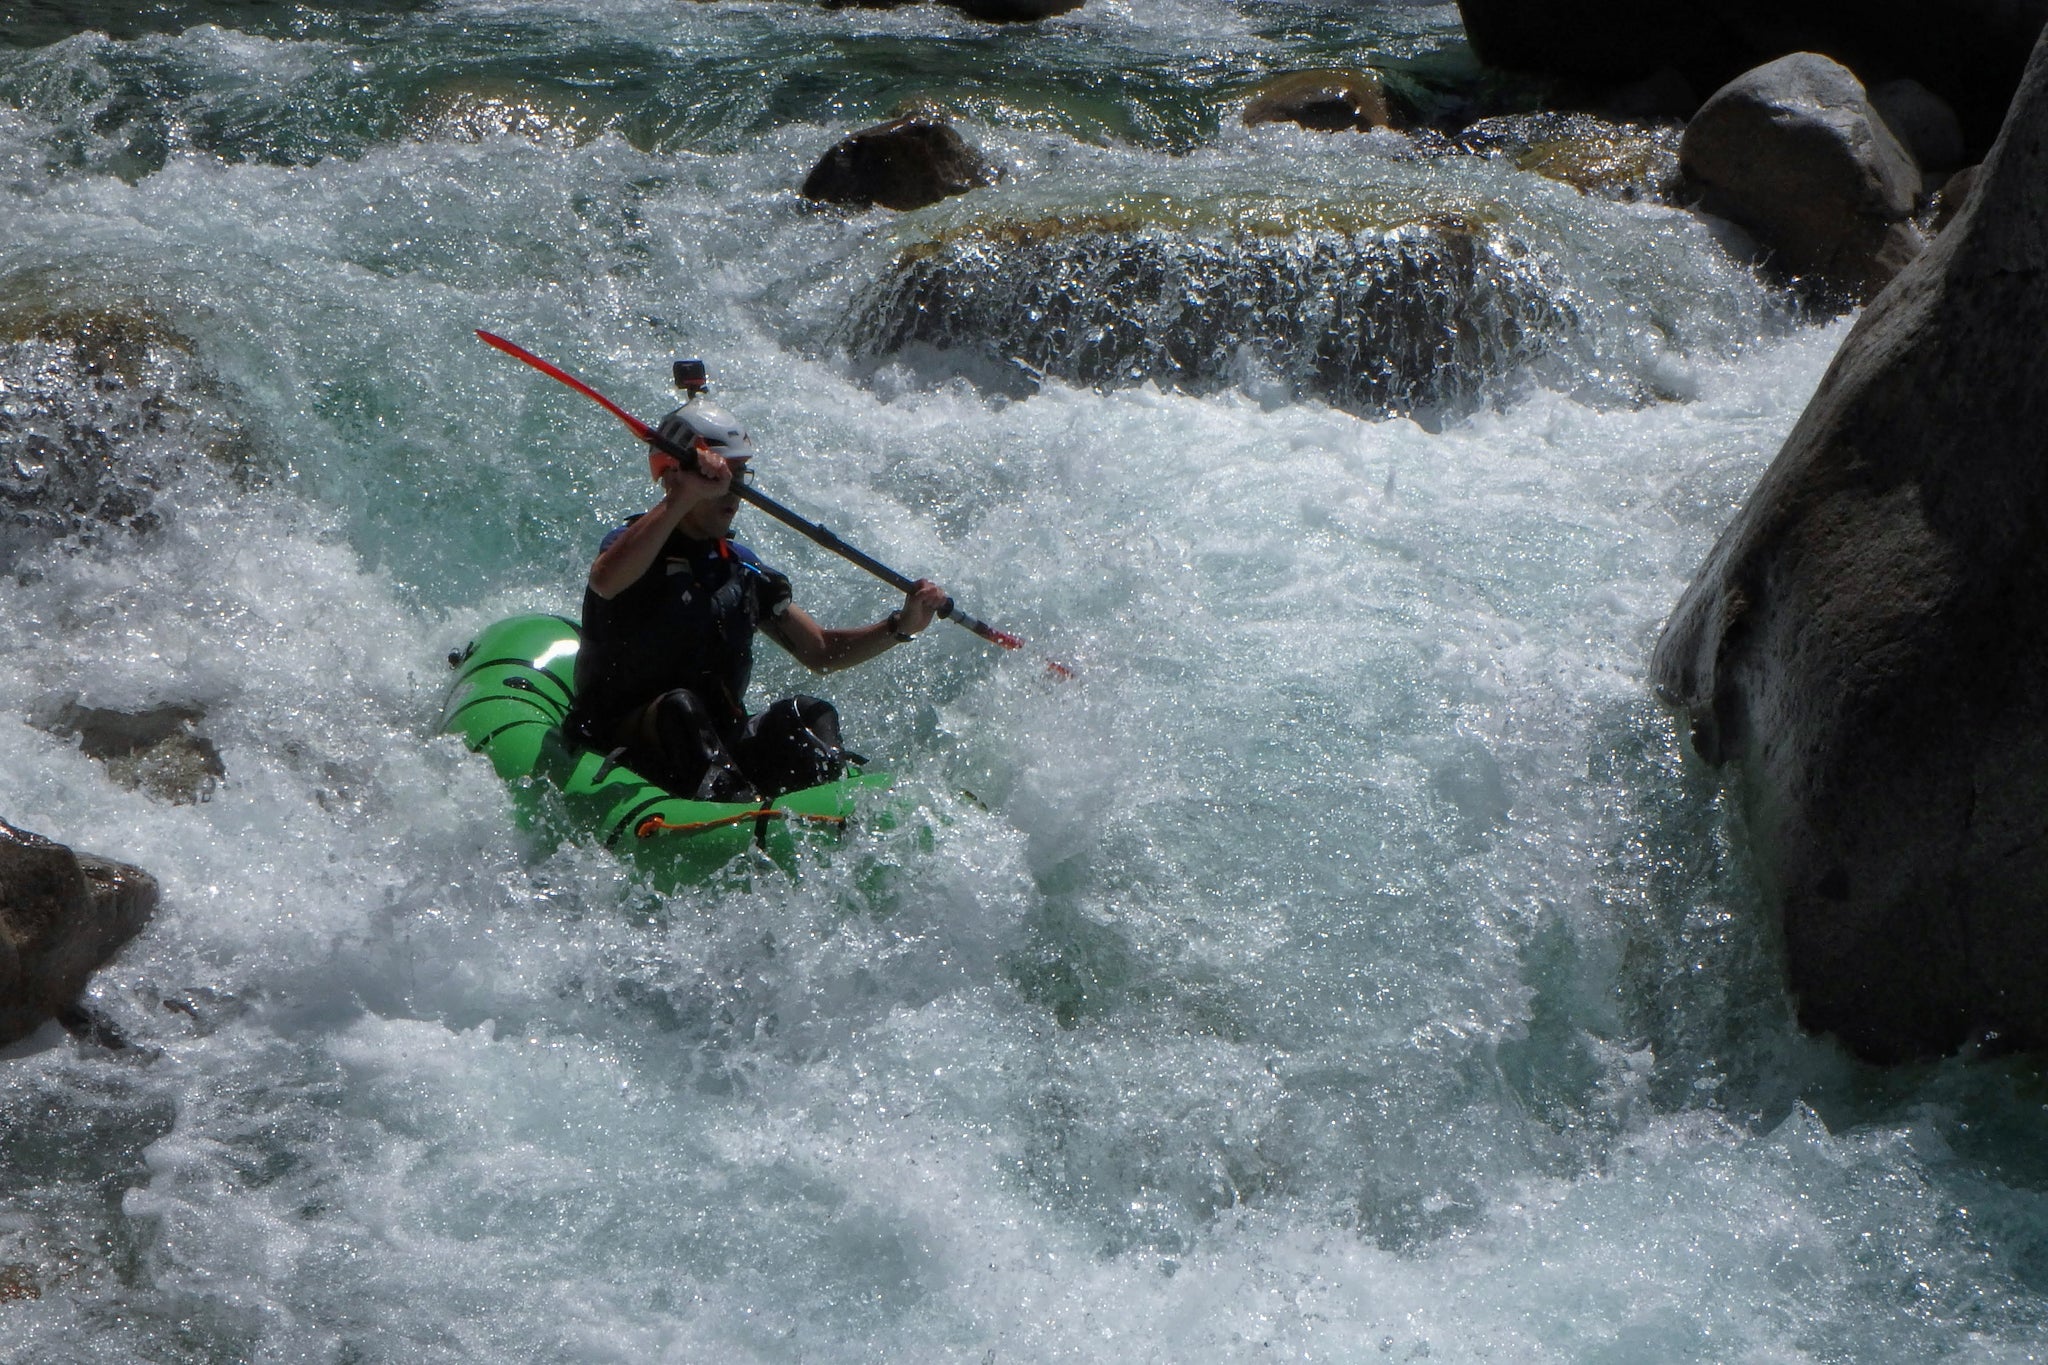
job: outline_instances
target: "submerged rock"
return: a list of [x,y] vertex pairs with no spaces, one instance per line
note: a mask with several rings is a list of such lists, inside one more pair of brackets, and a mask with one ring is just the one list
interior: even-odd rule
[[936,350],[966,372],[983,356],[1083,385],[1113,386],[1151,382],[1202,392],[1234,386],[1320,398],[1353,411],[1413,413],[1425,417],[1468,411],[1496,394],[1505,380],[1579,325],[1536,257],[1480,223],[1452,217],[1389,226],[1273,223],[1269,232],[1238,223],[1176,221],[1131,210],[1025,222],[1001,221],[959,230],[906,251],[852,312],[845,337],[849,352],[869,359]]
[[916,209],[994,183],[997,174],[948,122],[922,114],[911,114],[849,134],[825,155],[805,180],[801,193],[810,199],[865,208],[877,205],[901,211]]
[[35,1267],[24,1263],[0,1264],[0,1303],[41,1299],[42,1293]]
[[92,856],[75,854],[70,848],[0,821],[0,1046],[21,1039],[49,1019],[67,1012],[83,990],[91,973],[107,962],[151,918],[159,896],[155,880],[136,867]]
[[1734,222],[1753,234],[1779,268],[1862,300],[1876,292],[1920,252],[1924,242],[1912,220],[1920,194],[1920,170],[1867,100],[1863,86],[1847,68],[1821,55],[1799,52],[1746,73],[1712,95],[1686,127],[1680,147],[1680,167],[1703,209]]
[[507,78],[483,79],[468,78],[436,86],[419,96],[408,118],[419,137],[476,143],[502,136],[518,137],[541,146],[560,148],[584,146],[606,132],[616,132],[643,150],[649,150],[645,134],[604,91],[581,89],[571,94],[540,83]]
[[102,762],[112,778],[121,784],[173,804],[192,804],[208,799],[225,771],[216,746],[195,728],[204,715],[197,706],[165,705],[141,713],[85,707],[71,701],[60,708],[43,726],[54,734],[77,738],[84,753]]
[[1733,763],[1763,882],[1782,914],[1790,974],[1802,1020],[1878,1060],[1942,1053],[1985,1031],[2032,1048],[2048,1047],[2048,574],[2048,466],[2041,437],[2048,424],[2048,106],[2048,41],[2037,47],[2008,123],[1958,219],[1864,312],[1782,450],[1677,606],[1651,660],[1655,685],[1690,718],[1694,748],[1711,764]]
[[1085,0],[942,0],[947,4],[973,17],[990,22],[1033,22],[1080,9]]
[[[1080,9],[1085,0],[938,0],[943,3],[972,17],[991,22],[1032,22]],[[826,8],[863,8],[894,9],[923,0],[823,0]]]
[[1457,137],[1457,145],[1474,153],[1511,158],[1518,167],[1571,185],[1582,192],[1623,200],[1672,198],[1678,192],[1680,131],[1674,126],[1614,122],[1585,113],[1550,112],[1490,117],[1467,126]]
[[1031,22],[1081,9],[1084,0],[943,0],[948,4],[971,16],[991,22]]
[[1253,126],[1273,122],[1291,122],[1319,131],[1364,131],[1376,128],[1402,128],[1414,120],[1391,96],[1377,72],[1343,69],[1294,72],[1271,78],[1255,87],[1242,113],[1243,123]]
[[69,307],[51,303],[32,276],[0,280],[0,492],[0,573],[9,570],[23,553],[58,539],[90,544],[109,532],[148,533],[161,523],[160,493],[200,457],[246,487],[263,478],[248,431],[222,415],[223,387],[196,363],[194,345],[146,307]]

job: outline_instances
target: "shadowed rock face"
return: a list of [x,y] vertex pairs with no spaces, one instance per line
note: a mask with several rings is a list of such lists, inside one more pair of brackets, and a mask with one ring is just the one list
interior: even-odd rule
[[0,821],[0,1046],[15,1041],[70,1007],[84,988],[91,973],[106,962],[147,922],[157,904],[157,883],[138,868],[76,853],[64,846]]
[[1606,86],[1641,79],[1666,68],[1680,72],[1697,90],[1713,90],[1747,69],[1791,52],[1818,51],[1846,64],[1868,85],[1908,76],[1919,81],[1953,106],[1970,146],[1981,150],[1995,136],[2033,44],[2048,16],[2048,0],[1945,0],[1938,6],[1919,0],[1707,0],[1683,5],[1646,3],[1642,0],[1458,0],[1464,25],[1476,51],[1490,65],[1562,76]]
[[1962,167],[1967,153],[1961,124],[1948,104],[1920,83],[1907,77],[1871,87],[1867,92],[1870,101],[1923,173],[1945,174]]
[[1652,658],[1656,686],[1690,716],[1696,750],[1711,763],[1734,762],[1765,885],[1782,910],[1791,979],[1804,1021],[1877,1060],[1942,1053],[1987,1028],[2029,1047],[2048,1046],[2048,609],[2048,257],[2048,45],[2037,47],[2005,128],[1966,207],[1932,247],[1877,298],[1854,329],[1786,445],[1680,602]]

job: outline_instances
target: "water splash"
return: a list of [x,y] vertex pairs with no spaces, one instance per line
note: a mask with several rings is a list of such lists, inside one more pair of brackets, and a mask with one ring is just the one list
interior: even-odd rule
[[999,356],[1070,383],[1110,387],[1151,382],[1199,393],[1240,386],[1273,402],[1319,399],[1353,412],[1417,414],[1438,423],[1503,395],[1511,378],[1575,339],[1581,320],[1543,262],[1514,240],[1463,229],[1412,226],[1381,233],[1302,232],[1283,237],[1242,234],[1202,239],[1161,231],[1016,231],[957,237],[907,257],[869,296],[846,331],[850,351],[869,360],[919,349]]

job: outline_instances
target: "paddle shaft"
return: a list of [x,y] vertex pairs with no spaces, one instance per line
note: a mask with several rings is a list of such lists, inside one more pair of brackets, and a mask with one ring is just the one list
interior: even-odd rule
[[[732,486],[738,496],[822,546],[906,594],[916,589],[915,581],[844,541],[827,527],[814,523],[741,481],[735,480]],[[479,328],[476,335],[488,344],[543,372],[595,401],[621,419],[637,437],[687,468],[695,467],[696,453],[661,436],[657,431],[575,377],[509,341]],[[1017,650],[1023,641],[966,613],[949,597],[936,614],[1003,648]]]
[[[739,497],[828,550],[908,595],[916,588],[915,581],[846,542],[829,528],[808,520],[742,481],[735,480],[733,487]],[[967,613],[949,596],[936,614],[1003,648],[1014,650],[1021,647],[1022,641],[1017,637],[993,627]],[[663,442],[661,446],[667,453],[675,454]]]

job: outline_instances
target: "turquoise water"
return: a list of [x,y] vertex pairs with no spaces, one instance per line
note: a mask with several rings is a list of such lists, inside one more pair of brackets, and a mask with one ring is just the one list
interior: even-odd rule
[[[158,874],[163,908],[91,996],[136,1044],[120,1056],[39,1034],[0,1069],[0,1327],[19,1361],[892,1360],[2034,1360],[2048,1292],[2042,1080],[2014,1060],[1872,1074],[1793,1028],[1772,936],[1714,778],[1687,761],[1643,674],[1662,617],[1801,409],[1846,328],[1804,319],[1685,214],[1602,198],[1475,157],[1415,159],[1401,140],[1239,127],[1236,101],[1259,74],[1369,54],[1447,102],[1472,72],[1452,6],[1092,2],[1060,21],[998,31],[935,8],[828,12],[794,4],[168,6],[60,32],[14,27],[0,58],[0,397],[10,523],[2,641],[0,814]],[[450,649],[512,610],[573,611],[595,538],[650,498],[640,451],[602,410],[475,342],[476,326],[509,335],[653,417],[674,355],[699,353],[760,444],[767,490],[1030,642],[1009,657],[950,627],[822,685],[765,660],[761,696],[815,684],[838,700],[856,746],[899,774],[905,819],[788,875],[745,862],[708,887],[666,896],[605,849],[522,838],[489,766],[434,730]],[[1181,389],[1148,374],[1033,380],[998,347],[869,354],[850,323],[929,244],[1125,214],[1203,318],[1270,274],[1344,286],[1437,222],[1477,224],[1469,271],[1391,276],[1384,314],[1447,320],[1471,365],[1429,412],[1332,406],[1262,350],[1308,315],[1283,297],[1241,314],[1242,363]],[[1004,182],[909,216],[815,210],[792,190],[835,137],[920,95],[948,104]],[[228,773],[208,801],[177,806],[124,787],[45,723],[62,706],[197,705]],[[825,621],[872,621],[892,594],[778,527],[749,530]],[[1054,248],[1016,288],[1094,278]],[[67,497],[132,529],[78,530]],[[990,324],[1029,339],[1033,320],[995,303]]]

